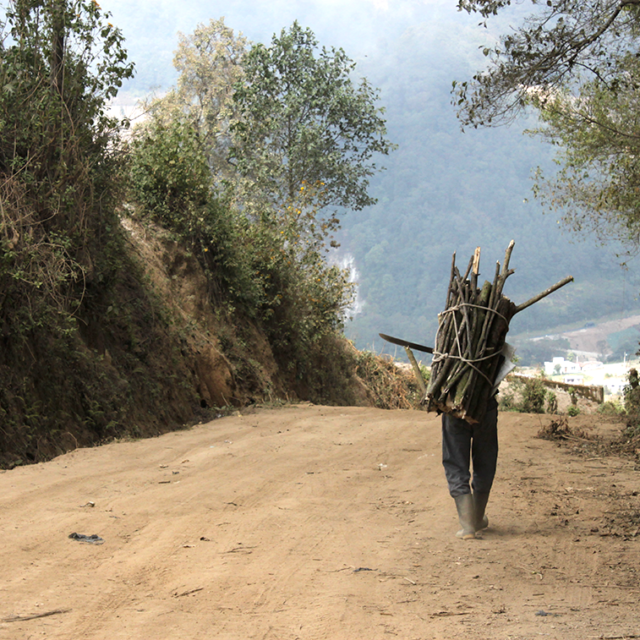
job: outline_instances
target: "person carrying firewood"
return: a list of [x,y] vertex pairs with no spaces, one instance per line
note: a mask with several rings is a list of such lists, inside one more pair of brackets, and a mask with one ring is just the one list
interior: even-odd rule
[[463,275],[456,266],[456,254],[453,255],[445,308],[438,316],[438,325],[433,348],[379,334],[383,339],[405,346],[419,381],[423,376],[411,353],[412,347],[433,354],[429,383],[421,403],[428,410],[442,413],[443,463],[450,494],[455,501],[461,528],[457,535],[464,540],[481,537],[481,532],[489,526],[485,513],[496,470],[498,449],[496,396],[500,382],[514,366],[514,350],[505,341],[513,316],[572,281],[573,277],[569,276],[518,306],[503,294],[504,282],[515,272],[508,267],[515,243],[513,239],[508,245],[502,265],[496,263],[493,280],[479,285],[480,246],[476,248]]
[[454,252],[444,311],[438,314],[438,328],[436,332],[430,381],[423,402],[427,410],[442,413],[443,462],[450,495],[454,498],[461,527],[456,535],[465,540],[482,536],[481,532],[489,526],[485,513],[496,470],[498,451],[496,395],[499,383],[513,366],[513,348],[504,342],[513,316],[573,280],[570,276],[518,306],[503,294],[505,282],[514,272],[509,266],[515,242],[511,241],[508,245],[503,263],[496,262],[493,280],[487,280],[480,287],[479,280],[480,247],[476,248],[463,275],[459,270]]

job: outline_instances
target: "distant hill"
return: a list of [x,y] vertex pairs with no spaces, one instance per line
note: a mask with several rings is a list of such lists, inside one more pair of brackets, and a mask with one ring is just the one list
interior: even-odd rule
[[595,359],[605,362],[619,362],[628,361],[637,355],[640,336],[640,315],[632,314],[621,317],[618,313],[612,316],[604,317],[596,322],[591,321],[571,326],[560,326],[543,335],[529,334],[509,335],[509,342],[516,346],[516,353],[522,366],[539,366],[557,356],[567,356],[573,353],[582,360]]
[[626,314],[639,307],[637,296],[640,285],[636,276],[621,269],[615,247],[599,247],[593,238],[577,239],[562,231],[553,213],[544,215],[531,193],[531,170],[540,165],[547,171],[554,171],[550,147],[522,133],[526,122],[507,128],[461,132],[450,99],[451,80],[468,78],[472,71],[469,61],[460,55],[460,41],[443,38],[432,25],[413,27],[363,70],[371,82],[382,89],[382,100],[387,110],[390,138],[399,144],[399,149],[385,161],[387,169],[371,183],[380,203],[369,209],[344,215],[341,239],[343,253],[351,255],[358,274],[360,311],[346,329],[358,347],[389,350],[376,334],[382,332],[429,344],[437,327],[437,313],[443,309],[452,253],[456,250],[458,264],[465,267],[476,245],[482,247],[481,267],[485,277],[492,277],[495,260],[502,260],[506,246],[514,238],[516,245],[511,264],[517,272],[509,279],[505,292],[519,303],[568,275],[574,275],[575,282],[518,315],[512,322],[512,332],[545,331],[560,324],[583,323],[611,313]]

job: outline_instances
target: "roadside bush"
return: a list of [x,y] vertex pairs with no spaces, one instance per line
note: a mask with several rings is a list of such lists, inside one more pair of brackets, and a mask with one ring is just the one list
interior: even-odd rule
[[358,352],[354,350],[355,354],[356,373],[365,382],[371,399],[376,407],[383,409],[419,409],[421,397],[413,372],[405,368],[401,368],[389,357],[381,356],[369,351]]
[[622,416],[626,414],[625,408],[618,402],[606,401],[597,407],[597,412],[602,415],[611,416]]
[[544,413],[545,401],[547,394],[547,390],[541,380],[533,377],[532,379],[524,381],[521,393],[521,401],[519,405],[519,411],[527,413]]
[[628,382],[624,389],[624,407],[627,413],[627,434],[632,438],[640,433],[640,382],[637,370],[633,367],[628,374]]
[[498,397],[498,406],[500,411],[517,411],[517,402],[515,396],[515,392],[510,385],[509,391],[501,391]]
[[[503,411],[513,411],[527,413],[545,413],[545,402],[549,396],[548,392],[541,379],[537,378],[523,379],[521,378],[509,379],[509,386],[507,391],[500,394],[499,401],[499,409]],[[553,407],[553,400],[551,404]]]
[[207,273],[213,298],[219,303],[242,304],[245,312],[251,315],[265,302],[263,280],[254,265],[256,253],[249,248],[253,245],[248,223],[225,202],[224,197],[218,197],[211,191],[211,174],[196,131],[189,123],[178,120],[166,121],[157,117],[135,131],[130,147],[129,178],[130,198],[138,204],[137,214],[143,218],[147,216],[176,235],[193,253]]
[[558,410],[558,406],[557,395],[553,392],[549,390],[547,393],[547,408],[546,412],[550,414],[555,414]]
[[188,390],[168,391],[181,398],[169,408],[157,406],[174,379],[177,367],[167,365],[177,347],[156,322],[162,310],[142,287],[136,267],[128,257],[116,210],[122,194],[121,152],[117,135],[123,124],[107,116],[106,105],[133,71],[123,47],[123,37],[96,2],[85,0],[57,0],[53,2],[11,0],[3,5],[3,40],[0,47],[0,323],[0,466],[43,460],[75,446],[91,444],[136,430],[158,433],[160,423],[185,420],[192,399]]
[[68,332],[74,330],[74,319],[85,297],[88,283],[103,283],[113,271],[112,227],[118,224],[114,212],[119,192],[117,131],[120,123],[104,115],[106,102],[115,95],[123,80],[133,75],[133,66],[127,62],[120,32],[110,24],[97,3],[74,0],[39,3],[17,0],[6,3],[3,27],[4,40],[0,49],[0,196],[3,205],[0,223],[0,318],[4,335],[11,334],[14,341],[30,341],[35,331]]
[[178,120],[164,121],[158,118],[153,118],[135,131],[132,146],[130,174],[134,197],[143,206],[144,210],[160,223],[188,237],[197,234],[202,211],[210,201],[210,171],[195,130],[189,123]]

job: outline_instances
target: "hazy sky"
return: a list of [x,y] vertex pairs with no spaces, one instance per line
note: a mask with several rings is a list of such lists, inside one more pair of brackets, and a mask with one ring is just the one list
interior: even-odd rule
[[303,27],[310,27],[323,45],[341,47],[356,61],[375,56],[380,48],[402,37],[405,32],[421,25],[437,39],[444,39],[456,44],[462,56],[476,56],[482,30],[477,28],[478,19],[457,11],[455,0],[250,0],[222,1],[182,0],[179,4],[169,0],[143,0],[133,3],[129,0],[102,0],[101,6],[113,14],[113,21],[124,33],[131,58],[137,63],[137,87],[141,89],[164,84],[171,78],[171,63],[179,32],[192,33],[197,24],[224,16],[226,24],[236,32],[240,31],[252,41],[268,42],[273,34],[289,26],[297,19]]

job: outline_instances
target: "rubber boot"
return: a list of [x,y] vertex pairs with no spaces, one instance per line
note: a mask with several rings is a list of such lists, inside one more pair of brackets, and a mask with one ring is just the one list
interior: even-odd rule
[[456,536],[464,540],[472,539],[475,538],[475,508],[473,495],[469,493],[458,496],[454,498],[458,514],[460,524],[462,529],[456,533]]
[[474,492],[474,520],[476,533],[478,533],[485,529],[489,526],[488,518],[485,514],[486,507],[490,493],[486,493]]

